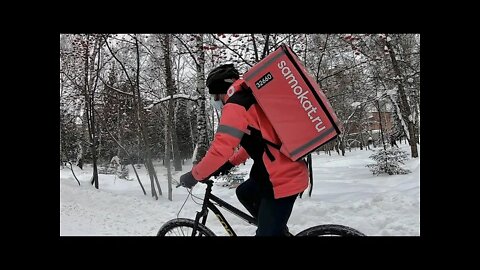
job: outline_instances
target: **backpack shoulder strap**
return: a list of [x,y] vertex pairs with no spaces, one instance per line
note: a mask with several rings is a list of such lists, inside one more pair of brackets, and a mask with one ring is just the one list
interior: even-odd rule
[[267,145],[269,145],[278,150],[280,150],[281,146],[263,138],[261,131],[253,127],[249,126],[246,128],[248,129],[250,133],[249,135],[257,138],[263,141],[264,145],[265,151],[267,155],[272,162],[275,161],[275,158],[271,152],[268,148]]
[[247,91],[237,91],[239,92],[235,92],[230,98],[229,97],[226,103],[230,103],[237,104],[245,108],[245,110],[248,110],[252,105],[257,103],[257,102],[255,98],[251,92]]

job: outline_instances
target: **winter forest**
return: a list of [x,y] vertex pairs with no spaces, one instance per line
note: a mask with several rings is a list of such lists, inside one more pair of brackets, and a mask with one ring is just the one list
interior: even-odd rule
[[[328,99],[342,123],[341,135],[317,149],[317,153],[327,153],[331,155],[348,156],[352,150],[361,150],[373,148],[387,149],[396,142],[404,144],[408,158],[419,158],[420,128],[420,34],[414,34],[238,34],[172,34],[60,34],[60,167],[72,173],[80,186],[76,172],[87,164],[92,168],[89,182],[95,189],[103,189],[99,175],[112,173],[113,167],[118,177],[131,179],[143,193],[157,200],[161,195],[171,201],[175,182],[171,177],[175,172],[185,170],[185,164],[195,164],[204,156],[213,138],[220,115],[211,105],[205,81],[209,71],[220,64],[234,63],[242,74],[283,43],[289,46],[303,62]],[[159,180],[158,170],[154,163],[164,166],[168,183],[167,190],[162,190]],[[137,164],[145,168],[147,180],[140,179]]]

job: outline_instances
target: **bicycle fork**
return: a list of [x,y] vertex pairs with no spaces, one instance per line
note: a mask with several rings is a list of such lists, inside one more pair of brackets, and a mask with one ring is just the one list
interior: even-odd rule
[[192,236],[196,236],[197,230],[197,224],[199,224],[199,221],[201,217],[202,219],[201,224],[204,225],[206,224],[206,220],[208,215],[208,209],[207,207],[203,207],[201,211],[196,213],[196,215],[194,224],[192,234]]

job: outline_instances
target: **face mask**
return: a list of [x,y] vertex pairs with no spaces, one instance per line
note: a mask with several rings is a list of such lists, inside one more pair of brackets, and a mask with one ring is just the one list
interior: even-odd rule
[[224,105],[222,101],[223,100],[214,100],[214,96],[211,96],[211,103],[214,107],[216,109],[219,111],[221,111]]

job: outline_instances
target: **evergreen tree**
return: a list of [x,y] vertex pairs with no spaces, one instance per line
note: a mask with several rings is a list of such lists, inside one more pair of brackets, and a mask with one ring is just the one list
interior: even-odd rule
[[408,154],[404,151],[396,147],[392,147],[385,150],[383,149],[377,151],[369,157],[378,162],[375,164],[371,164],[365,165],[371,170],[374,175],[379,175],[383,173],[386,173],[390,175],[399,174],[407,174],[411,172],[409,170],[401,168],[399,164],[404,164],[404,161],[408,160]]

